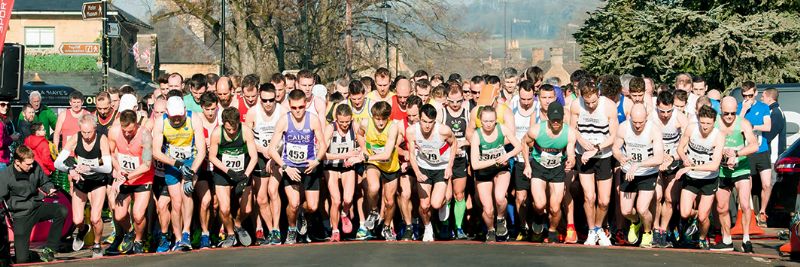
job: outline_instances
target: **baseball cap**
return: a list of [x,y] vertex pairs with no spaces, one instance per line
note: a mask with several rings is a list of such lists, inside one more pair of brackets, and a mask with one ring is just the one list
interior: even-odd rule
[[124,94],[120,99],[119,105],[118,112],[122,112],[126,110],[135,110],[138,104],[135,96],[131,94]]
[[548,119],[553,120],[563,120],[564,115],[564,111],[563,107],[558,101],[554,101],[548,106],[547,113]]
[[185,110],[186,108],[182,98],[178,96],[171,96],[167,101],[167,112],[168,116],[181,116],[185,115]]

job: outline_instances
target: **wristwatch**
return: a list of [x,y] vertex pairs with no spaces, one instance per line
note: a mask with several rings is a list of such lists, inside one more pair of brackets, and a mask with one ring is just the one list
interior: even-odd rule
[[287,171],[285,170],[289,167],[285,164],[281,166],[281,168],[283,171]]

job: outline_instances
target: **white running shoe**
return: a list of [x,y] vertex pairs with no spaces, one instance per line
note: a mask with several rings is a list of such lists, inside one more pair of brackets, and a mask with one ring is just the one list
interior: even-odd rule
[[584,244],[585,245],[592,246],[597,245],[598,239],[598,235],[594,229],[590,229],[588,233],[587,238]]
[[606,247],[607,246],[612,246],[612,244],[609,238],[602,229],[598,231],[597,230],[597,235],[599,238],[599,245],[602,246]]
[[432,242],[434,241],[433,230],[431,225],[429,224],[425,226],[422,242]]

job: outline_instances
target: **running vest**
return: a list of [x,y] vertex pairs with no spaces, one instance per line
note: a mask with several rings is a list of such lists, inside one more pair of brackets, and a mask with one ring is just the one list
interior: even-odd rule
[[163,135],[165,140],[167,156],[174,159],[183,160],[190,159],[195,156],[196,152],[194,141],[194,129],[192,123],[192,112],[187,110],[186,119],[182,127],[176,128],[172,127],[166,114],[163,115]]
[[310,104],[306,106],[306,111],[317,116],[318,118],[320,115],[317,111],[315,105],[316,101],[315,96],[312,96],[312,99]]
[[420,122],[413,126],[414,127],[417,163],[419,167],[428,170],[444,170],[447,166],[447,164],[450,159],[450,145],[442,139],[439,133],[440,125],[439,123],[435,123],[431,133],[430,139],[425,139],[422,133]]
[[620,97],[619,102],[617,105],[617,118],[619,123],[626,121],[626,116],[624,108],[624,102],[625,96],[622,94],[620,94]]
[[[77,164],[88,166],[92,168],[96,168],[102,166],[102,154],[100,146],[101,135],[95,133],[95,138],[94,143],[88,151],[84,146],[84,143],[81,132],[78,132],[76,138],[78,138],[74,154]],[[102,181],[106,176],[106,174],[94,173],[96,172],[90,170],[86,173],[81,175],[83,179],[97,181]],[[67,116],[71,116],[68,113]]]
[[353,116],[353,120],[357,122],[358,122],[365,119],[369,119],[371,116],[369,109],[371,105],[371,99],[365,97],[364,101],[363,106],[362,104],[361,110],[357,110],[352,103],[348,99],[347,101],[348,107],[349,105],[352,110]]
[[107,137],[110,128],[115,120],[118,114],[115,110],[112,115],[105,119],[103,119],[95,112],[98,121],[96,129],[97,133],[101,135],[106,135]]
[[[592,144],[597,145],[606,141],[610,136],[610,128],[608,118],[605,114],[605,102],[602,96],[598,100],[599,102],[594,111],[590,112],[586,109],[584,100],[581,97],[579,104],[580,111],[577,122],[577,126],[578,134],[580,134],[588,141]],[[610,147],[607,147],[598,152],[593,158],[609,158],[612,154]],[[580,155],[587,151],[579,143],[576,147],[576,153]]]
[[[720,177],[726,178],[730,178],[750,174],[750,167],[749,162],[746,156],[741,156],[737,158],[737,163],[732,170],[726,166],[727,159],[724,155],[720,165]],[[745,139],[741,127],[741,123],[742,117],[737,116],[732,126],[731,132],[725,136],[725,143],[724,148],[738,151],[745,147]],[[715,129],[720,129],[722,125],[721,118],[718,118],[715,123]],[[721,129],[719,133],[722,133]]]
[[[530,115],[526,116],[521,114],[522,109],[518,105],[517,108],[513,109],[514,118],[515,126],[515,135],[518,140],[523,140],[522,139],[527,133],[531,127],[530,118],[535,113],[535,109]],[[516,156],[517,161],[523,161],[525,156],[529,151],[523,151]],[[533,105],[531,108],[535,108]]]
[[[458,142],[462,142],[466,141],[466,134],[469,116],[468,115],[469,110],[462,107],[460,115],[454,116],[451,115],[448,108],[445,112],[445,125],[449,127],[452,131]],[[455,156],[461,158],[466,157],[466,151],[468,150],[468,146],[463,146],[465,147],[461,147],[459,153]]]
[[60,144],[62,147],[65,142],[66,144],[67,139],[80,131],[79,118],[85,114],[88,114],[88,111],[82,109],[77,118],[72,115],[72,111],[68,109],[65,112],[65,119],[62,123]]
[[402,120],[406,118],[407,118],[407,111],[401,109],[397,99],[396,95],[392,97],[391,104],[391,108],[392,106],[390,117],[389,119],[394,120]]
[[389,130],[394,122],[389,119],[383,131],[379,132],[371,119],[368,119],[368,124],[365,137],[367,149],[370,155],[375,155],[381,153],[386,149],[392,149],[393,151],[389,160],[383,161],[378,161],[370,160],[367,162],[374,165],[383,172],[392,173],[398,171],[400,167],[398,156],[398,151],[394,147],[386,148],[385,146],[389,137]]
[[[690,133],[690,140],[688,144],[687,157],[696,165],[702,165],[711,162],[714,151],[714,143],[717,136],[720,133],[718,129],[713,128],[711,133],[705,138],[703,138],[700,132],[699,126],[694,128],[694,131]],[[718,171],[690,171],[686,174],[693,179],[715,179],[718,175]]]
[[[116,141],[116,157],[120,167],[124,172],[131,173],[143,164],[142,153],[144,149],[142,146],[142,131],[140,128],[129,143],[122,133],[122,130],[118,131],[119,134],[113,137]],[[139,185],[152,184],[154,176],[155,170],[152,166],[147,172],[138,178],[132,181],[128,180],[123,183],[126,185],[130,185],[135,186]],[[144,134],[149,134],[149,132],[145,132]]]
[[[652,127],[651,123],[646,122],[644,128],[640,134],[636,135],[630,122],[631,121],[625,121],[620,126],[620,130],[625,131],[624,143],[622,147],[625,157],[629,158],[629,163],[621,166],[624,172],[628,173],[631,163],[640,163],[645,161],[654,156],[652,140],[650,139]],[[638,167],[634,174],[636,176],[642,176],[651,175],[658,172],[658,166],[651,167]]]
[[236,136],[233,140],[228,140],[226,132],[224,129],[220,129],[221,137],[217,155],[221,160],[224,166],[236,172],[244,171],[246,165],[249,161],[248,149],[243,137],[241,124]]
[[284,114],[288,113],[283,106],[278,104],[275,107],[270,118],[266,119],[266,114],[263,108],[257,109],[255,121],[253,129],[254,137],[257,146],[268,147],[271,139],[275,130],[275,126],[280,118],[279,114]]
[[564,159],[566,159],[565,151],[568,144],[568,135],[570,130],[568,125],[563,125],[561,131],[557,136],[553,137],[550,136],[547,131],[548,126],[546,121],[538,122],[539,126],[539,131],[531,153],[532,159],[544,167],[550,169],[561,166]]
[[[342,134],[338,131],[337,126],[335,121],[332,125],[334,129],[331,141],[327,151],[328,154],[345,154],[356,150],[355,134],[351,123],[347,133]],[[344,160],[339,160],[325,160],[325,166],[328,167],[344,168]]]
[[496,125],[495,130],[497,133],[497,138],[491,142],[487,142],[484,137],[483,130],[479,129],[477,132],[479,136],[479,157],[480,161],[494,160],[498,158],[503,155],[506,151],[504,146],[505,142],[505,138],[499,125]]
[[656,111],[650,118],[651,121],[656,121],[661,127],[663,139],[664,153],[665,156],[673,156],[677,155],[677,150],[678,144],[682,134],[682,129],[678,125],[678,119],[676,118],[677,114],[672,114],[670,118],[665,125],[658,116]]
[[[202,118],[203,122],[203,131],[205,143],[207,150],[210,146],[210,140],[211,140],[210,136],[220,123],[222,109],[218,109],[218,113],[216,118],[213,123],[208,128],[207,125],[208,121],[204,118]],[[214,167],[207,158],[206,158],[201,166],[201,169],[206,169],[209,171],[213,171]],[[222,128],[221,131],[225,131]]]
[[290,167],[300,168],[309,166],[307,160],[315,160],[315,136],[310,126],[311,112],[306,111],[304,118],[304,124],[302,128],[298,129],[296,127],[293,119],[291,113],[286,113],[288,120],[287,129],[284,134],[283,139],[284,142],[283,157],[284,164]]

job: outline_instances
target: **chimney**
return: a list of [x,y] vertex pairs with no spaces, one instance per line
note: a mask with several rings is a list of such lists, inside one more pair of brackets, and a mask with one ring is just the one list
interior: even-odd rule
[[537,66],[544,61],[544,49],[542,48],[532,48],[532,66]]
[[550,48],[550,52],[551,56],[550,61],[551,61],[550,68],[545,74],[545,79],[552,77],[558,77],[562,81],[569,81],[570,75],[565,69],[563,65],[563,48],[559,47]]

